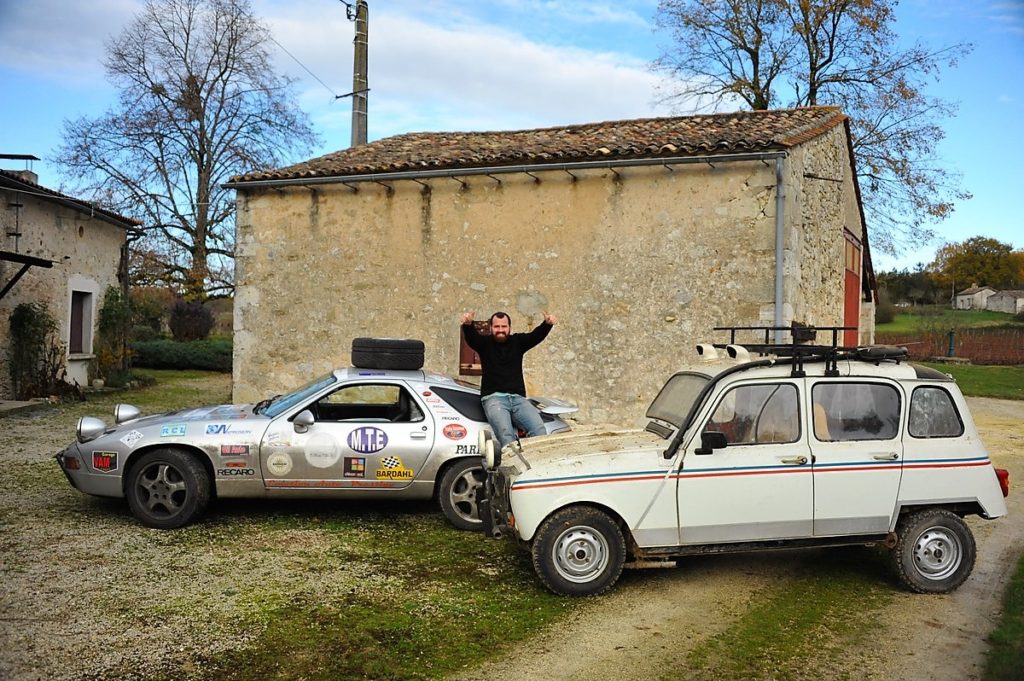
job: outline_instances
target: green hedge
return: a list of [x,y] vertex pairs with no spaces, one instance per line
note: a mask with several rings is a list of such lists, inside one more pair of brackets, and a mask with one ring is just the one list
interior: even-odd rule
[[228,372],[232,371],[232,342],[223,340],[208,340],[184,342],[170,340],[135,341],[131,345],[133,352],[132,364],[136,367],[163,369],[201,369]]

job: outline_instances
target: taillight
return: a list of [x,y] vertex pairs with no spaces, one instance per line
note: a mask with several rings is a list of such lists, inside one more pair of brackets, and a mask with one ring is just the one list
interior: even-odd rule
[[995,470],[1002,494],[1004,497],[1008,497],[1010,484],[1009,470],[997,468]]

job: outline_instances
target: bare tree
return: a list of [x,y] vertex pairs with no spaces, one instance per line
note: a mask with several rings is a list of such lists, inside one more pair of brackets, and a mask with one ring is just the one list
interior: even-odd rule
[[253,15],[247,0],[149,0],[121,35],[107,42],[105,66],[109,80],[120,90],[118,104],[98,118],[66,121],[57,160],[79,193],[91,194],[118,212],[142,219],[146,235],[139,244],[152,264],[158,263],[163,279],[193,299],[230,292],[233,288],[234,194],[220,186],[233,174],[280,165],[291,154],[308,152],[317,141],[306,116],[291,101],[290,80],[273,72],[268,52],[269,32]]
[[692,102],[710,100],[718,106],[742,102],[754,109],[824,105],[840,106],[850,117],[857,169],[875,247],[893,254],[902,246],[925,243],[935,236],[930,226],[951,214],[954,201],[970,198],[959,186],[959,174],[942,167],[933,155],[937,144],[945,136],[940,122],[956,113],[953,104],[924,94],[925,84],[971,49],[966,43],[932,50],[918,43],[907,49],[899,48],[893,27],[895,0],[660,0],[657,25],[671,33],[674,42],[653,65],[674,80],[666,98],[692,107]]

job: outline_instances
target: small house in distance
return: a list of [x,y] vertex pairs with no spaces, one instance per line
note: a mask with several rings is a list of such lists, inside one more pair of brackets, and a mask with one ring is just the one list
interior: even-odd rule
[[994,293],[987,298],[986,305],[988,310],[1012,314],[1018,314],[1024,311],[1024,290],[1007,290]]
[[975,282],[972,286],[957,293],[955,299],[955,309],[963,310],[974,309],[982,310],[986,309],[988,298],[998,292],[994,288],[987,286],[978,286]]
[[[0,222],[3,228],[3,246],[0,252],[0,356],[5,357],[10,341],[10,316],[16,306],[25,302],[45,303],[59,326],[59,340],[65,347],[64,358],[68,381],[85,386],[89,381],[89,364],[94,359],[93,340],[104,294],[108,287],[117,286],[126,240],[126,230],[139,223],[131,219],[100,208],[90,203],[41,186],[35,173],[28,170],[0,170]],[[14,398],[11,377],[5,361],[0,377],[0,399]],[[2,155],[7,159],[36,159],[30,156]]]
[[725,339],[713,326],[806,324],[855,327],[842,339],[847,345],[871,342],[874,330],[874,279],[846,117],[838,108],[816,108],[615,121],[516,131],[410,133],[382,139],[283,168],[231,178],[237,197],[234,399],[239,402],[262,398],[349,363],[349,340],[359,336],[417,337],[426,342],[426,367],[451,373],[460,371],[460,313],[475,309],[482,320],[498,309],[511,314],[514,332],[538,325],[546,309],[561,320],[547,340],[526,356],[528,391],[577,401],[585,421],[639,422],[656,389],[693,353],[696,342]]

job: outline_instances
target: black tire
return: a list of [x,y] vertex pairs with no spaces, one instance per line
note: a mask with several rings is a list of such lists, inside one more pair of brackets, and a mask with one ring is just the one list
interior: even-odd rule
[[479,458],[459,459],[447,468],[438,487],[438,500],[442,511],[450,523],[458,529],[474,531],[483,531],[483,524],[479,517],[477,502],[477,490],[484,485],[485,473]]
[[142,455],[130,468],[125,491],[131,511],[144,526],[160,529],[173,529],[188,524],[203,514],[209,503],[211,491],[210,478],[204,466],[194,457],[182,451],[173,449],[158,449]]
[[902,517],[897,526],[897,543],[891,553],[892,564],[897,578],[907,589],[919,593],[948,593],[959,587],[972,572],[976,557],[976,546],[973,534],[962,518],[947,510],[932,508],[910,513]]
[[595,508],[584,506],[572,506],[554,513],[541,524],[533,540],[532,547],[533,565],[538,576],[548,589],[559,595],[574,596],[598,595],[610,589],[621,575],[626,556],[625,539],[617,523],[607,514]]
[[353,339],[352,344],[352,365],[359,368],[380,369],[413,370],[422,368],[424,361],[424,345],[422,341],[413,339],[369,338],[362,337]]

